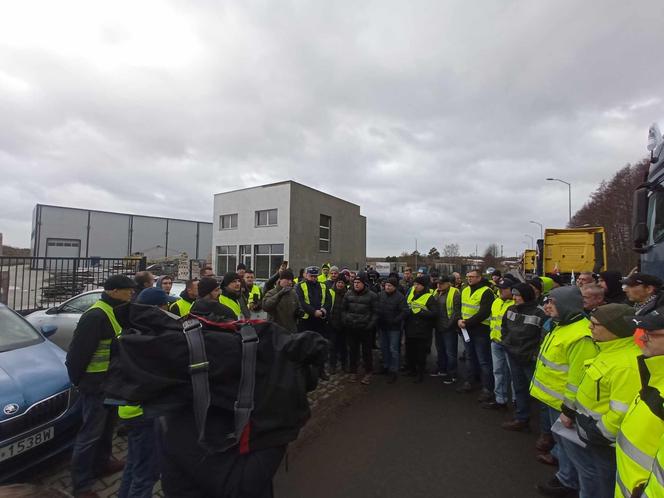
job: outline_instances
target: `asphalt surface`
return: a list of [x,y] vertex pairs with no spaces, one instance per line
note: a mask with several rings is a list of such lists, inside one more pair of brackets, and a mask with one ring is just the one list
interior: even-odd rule
[[364,395],[357,398],[328,425],[324,432],[302,446],[295,455],[290,455],[287,472],[283,463],[275,479],[275,498],[282,498],[416,498],[465,497],[526,498],[539,496],[534,485],[549,479],[555,469],[535,461],[536,419],[532,422],[533,430],[530,434],[508,432],[500,428],[500,423],[511,418],[508,413],[482,409],[477,401],[477,393],[457,394],[452,386],[444,386],[438,378],[427,377],[423,384],[413,384],[410,378],[400,377],[396,385],[387,385],[385,377],[374,376]]

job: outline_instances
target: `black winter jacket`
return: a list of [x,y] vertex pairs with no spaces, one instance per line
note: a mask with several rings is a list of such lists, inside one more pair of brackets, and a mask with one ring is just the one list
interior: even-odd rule
[[[106,314],[101,309],[95,308],[86,311],[81,317],[74,332],[66,357],[66,367],[72,384],[79,387],[82,392],[92,394],[101,392],[101,385],[106,376],[106,372],[88,373],[86,370],[94,353],[99,345],[99,340],[115,339],[115,332]],[[128,303],[111,298],[105,292],[101,295],[101,300],[113,307],[114,311],[119,307]]]
[[409,311],[406,299],[404,295],[398,291],[389,294],[384,290],[378,295],[377,310],[377,327],[383,330],[400,330],[404,321],[408,315]]
[[376,294],[365,287],[362,292],[357,293],[352,289],[346,292],[342,304],[342,322],[347,328],[355,330],[371,330],[376,326],[377,318],[377,298]]
[[541,309],[535,300],[524,304],[510,306],[503,317],[501,333],[503,346],[514,359],[521,365],[526,365],[535,361],[540,346],[542,335],[542,327],[547,318],[546,314]]
[[333,306],[330,313],[330,323],[333,329],[338,330],[343,329],[343,315],[342,310],[344,297],[348,290],[347,288],[341,289],[343,290],[334,289],[335,295],[334,305]]
[[205,298],[199,298],[194,303],[190,311],[192,315],[208,318],[213,321],[233,321],[237,320],[235,313],[229,308],[223,305],[217,300],[213,300]]
[[[411,308],[405,323],[405,334],[407,338],[430,338],[435,324],[438,313],[438,302],[436,298],[433,294],[429,294],[429,297],[426,303],[426,308],[421,309],[418,313],[414,313]],[[412,299],[415,300],[422,294],[415,294]],[[423,292],[427,293],[430,292],[426,290]]]
[[447,296],[451,289],[450,289],[442,294],[435,293],[436,298],[438,301],[438,313],[435,326],[436,330],[440,332],[458,332],[458,321],[461,317],[461,291],[456,291],[453,298],[452,315],[448,317],[447,304]]

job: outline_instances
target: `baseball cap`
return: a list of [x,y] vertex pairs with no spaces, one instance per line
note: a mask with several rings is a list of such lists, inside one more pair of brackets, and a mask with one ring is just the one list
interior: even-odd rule
[[135,288],[136,284],[134,280],[130,278],[125,275],[113,275],[106,279],[103,285],[104,290],[110,290]]
[[305,273],[315,276],[319,275],[320,271],[318,267],[316,266],[310,266],[305,269]]
[[504,277],[499,280],[496,285],[498,288],[503,289],[510,288],[520,282],[518,282],[508,277]]
[[648,314],[632,316],[625,318],[632,322],[634,328],[640,328],[651,331],[656,330],[660,330],[664,329],[664,316],[657,311],[654,311]]
[[632,286],[640,285],[653,286],[659,289],[662,285],[662,280],[655,276],[644,273],[635,273],[630,276],[622,280],[623,285]]

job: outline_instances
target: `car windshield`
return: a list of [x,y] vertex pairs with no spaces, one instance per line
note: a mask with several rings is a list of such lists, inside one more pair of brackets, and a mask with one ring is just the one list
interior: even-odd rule
[[0,352],[7,351],[24,347],[41,342],[43,339],[29,324],[16,314],[4,306],[0,306]]

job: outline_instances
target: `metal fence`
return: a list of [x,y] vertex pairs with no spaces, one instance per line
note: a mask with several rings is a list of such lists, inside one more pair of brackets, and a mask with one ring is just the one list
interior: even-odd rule
[[82,292],[99,288],[108,277],[115,274],[122,274],[130,276],[146,268],[146,258],[60,258],[38,257],[0,257],[0,301],[17,311],[25,314],[35,310],[55,306]]

